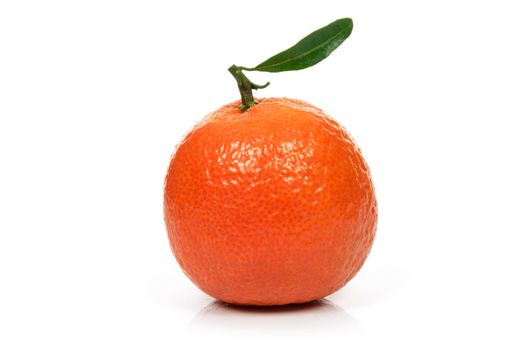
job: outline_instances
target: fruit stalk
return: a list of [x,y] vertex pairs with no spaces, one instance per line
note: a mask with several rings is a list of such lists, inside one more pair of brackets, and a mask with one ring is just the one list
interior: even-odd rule
[[241,111],[245,111],[252,106],[257,103],[254,99],[252,91],[254,89],[261,89],[267,87],[269,84],[269,82],[263,85],[259,85],[254,83],[250,81],[242,71],[243,67],[233,65],[227,70],[232,74],[236,81],[241,95],[241,99],[242,103],[240,107]]

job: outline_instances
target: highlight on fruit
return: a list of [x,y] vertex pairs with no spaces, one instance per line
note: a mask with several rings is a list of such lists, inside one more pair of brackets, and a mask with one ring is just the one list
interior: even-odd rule
[[236,81],[242,99],[227,104],[210,113],[190,131],[176,147],[169,165],[164,186],[164,217],[171,249],[181,268],[194,284],[210,296],[231,304],[268,306],[303,303],[326,297],[343,287],[356,275],[369,255],[377,227],[377,204],[369,167],[353,138],[335,119],[309,103],[293,98],[254,98],[252,91],[268,87],[269,82],[261,85],[253,83],[244,73],[254,71],[274,73],[308,68],[325,59],[350,36],[354,25],[350,18],[341,18],[315,31],[291,47],[252,67],[233,65],[228,69]]

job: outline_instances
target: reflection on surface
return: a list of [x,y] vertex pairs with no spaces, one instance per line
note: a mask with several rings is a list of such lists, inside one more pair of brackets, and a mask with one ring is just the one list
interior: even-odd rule
[[342,308],[326,300],[319,300],[303,304],[267,307],[243,306],[238,306],[216,301],[212,302],[202,309],[194,318],[189,325],[190,330],[213,329],[221,330],[230,329],[253,331],[269,330],[278,331],[284,331],[297,330],[301,331],[316,330],[338,331],[351,329],[357,325],[356,321]]

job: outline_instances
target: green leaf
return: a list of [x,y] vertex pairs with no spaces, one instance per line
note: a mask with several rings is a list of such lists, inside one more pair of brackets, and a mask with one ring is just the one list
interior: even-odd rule
[[318,63],[330,55],[344,40],[350,36],[353,28],[353,21],[349,18],[341,18],[313,32],[288,49],[272,57],[253,68],[247,69],[248,70],[271,72],[278,72],[304,69],[312,66]]

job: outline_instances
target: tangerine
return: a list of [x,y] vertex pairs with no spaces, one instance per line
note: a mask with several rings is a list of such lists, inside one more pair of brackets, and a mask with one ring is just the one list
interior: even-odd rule
[[239,101],[224,106],[207,116],[191,130],[175,150],[166,177],[164,197],[164,215],[172,251],[183,270],[198,287],[211,296],[229,303],[245,305],[278,305],[307,302],[327,296],[344,286],[360,269],[369,253],[374,238],[377,222],[377,206],[369,169],[353,139],[336,121],[317,108],[303,101],[283,98],[261,99],[244,113],[238,108]]

